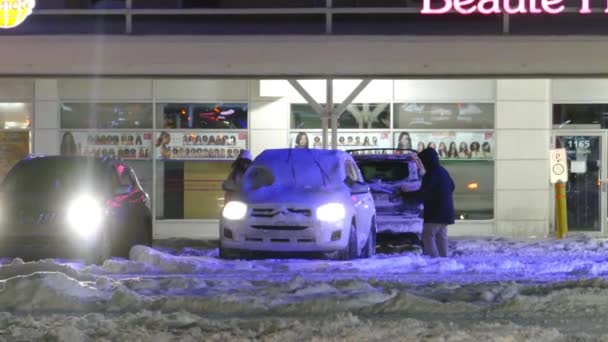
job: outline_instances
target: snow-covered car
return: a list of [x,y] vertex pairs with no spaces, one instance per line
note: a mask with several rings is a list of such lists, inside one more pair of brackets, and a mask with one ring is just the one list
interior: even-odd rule
[[407,233],[415,234],[418,240],[422,231],[423,219],[423,205],[421,199],[413,194],[420,189],[422,181],[419,171],[421,167],[418,160],[416,152],[412,150],[396,149],[362,149],[348,151],[356,161],[366,182],[370,186],[376,209],[377,232],[398,234]]
[[27,259],[55,257],[81,257],[90,262],[100,262],[111,256],[127,256],[132,245],[150,245],[152,241],[152,225],[149,198],[142,188],[134,172],[123,162],[118,159],[68,156],[27,157],[15,165],[0,185],[0,255],[6,257],[21,257]]
[[296,149],[268,149],[257,156],[245,174],[240,185],[229,182],[224,183],[224,190],[237,192],[236,199],[225,204],[220,222],[220,256],[224,258],[253,257],[260,255],[292,256],[313,255],[342,259],[369,257],[375,253],[376,234],[375,208],[371,193],[352,157],[346,152],[334,150]]

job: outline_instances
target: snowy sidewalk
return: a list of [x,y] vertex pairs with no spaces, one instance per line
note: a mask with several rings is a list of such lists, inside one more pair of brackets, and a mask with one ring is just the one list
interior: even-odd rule
[[545,340],[550,341],[577,338],[583,340],[608,339],[608,328],[603,327],[608,310],[608,240],[580,236],[562,240],[542,239],[517,241],[503,238],[459,238],[451,240],[451,258],[431,259],[414,252],[351,261],[289,260],[224,261],[216,258],[217,249],[184,249],[177,255],[141,246],[133,247],[129,260],[108,260],[101,266],[85,266],[81,263],[56,260],[25,263],[17,259],[0,267],[0,311],[0,336],[9,340],[56,339],[64,341],[111,340],[172,340],[309,340],[316,336],[320,339],[355,340],[383,339],[418,340]]

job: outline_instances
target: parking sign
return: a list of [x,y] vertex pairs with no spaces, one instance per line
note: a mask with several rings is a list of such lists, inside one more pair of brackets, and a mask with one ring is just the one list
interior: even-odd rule
[[551,149],[550,152],[550,161],[551,183],[554,184],[559,181],[564,182],[568,182],[567,154],[565,149]]

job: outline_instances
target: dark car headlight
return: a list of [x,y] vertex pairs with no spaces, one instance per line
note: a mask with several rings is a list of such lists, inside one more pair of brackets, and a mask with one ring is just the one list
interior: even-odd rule
[[67,215],[67,220],[71,230],[75,232],[83,238],[89,238],[95,235],[99,230],[101,226],[103,218],[103,208],[100,202],[95,197],[88,195],[81,195],[73,200],[68,206]]

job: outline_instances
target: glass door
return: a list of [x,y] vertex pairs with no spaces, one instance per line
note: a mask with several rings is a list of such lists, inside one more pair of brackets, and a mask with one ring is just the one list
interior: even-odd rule
[[566,188],[568,227],[569,231],[604,232],[606,212],[606,169],[605,165],[606,161],[605,155],[606,151],[606,133],[583,133],[579,132],[559,133],[554,138],[555,148],[565,148],[567,152],[568,166],[568,181]]

